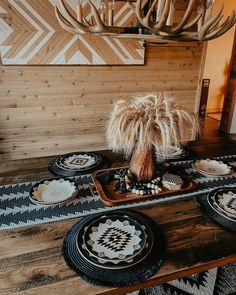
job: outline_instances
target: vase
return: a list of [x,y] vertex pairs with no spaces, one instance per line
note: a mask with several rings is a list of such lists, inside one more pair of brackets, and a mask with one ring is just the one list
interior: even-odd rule
[[153,145],[149,145],[143,148],[138,148],[136,147],[133,152],[130,160],[129,169],[131,173],[135,176],[138,181],[142,181],[144,182],[149,181],[155,178],[156,172],[155,152],[154,149]]

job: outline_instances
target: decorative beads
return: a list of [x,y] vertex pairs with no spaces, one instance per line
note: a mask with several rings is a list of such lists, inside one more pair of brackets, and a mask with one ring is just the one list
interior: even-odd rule
[[183,184],[183,181],[179,175],[172,174],[170,173],[165,173],[162,177],[157,177],[154,179],[148,182],[139,182],[134,180],[129,170],[125,169],[120,169],[115,171],[114,176],[115,182],[114,186],[114,190],[121,192],[119,193],[131,192],[134,194],[142,196],[145,195],[154,195],[159,194],[162,190],[163,185],[166,188],[170,190],[176,190],[181,188]]
[[[118,170],[115,175],[115,179],[117,179],[116,184],[115,182],[114,190],[118,190],[121,192],[131,191],[133,193],[137,195],[143,196],[144,195],[157,194],[162,191],[161,187],[159,186],[160,182],[160,177],[158,177],[154,179],[149,182],[139,182],[135,181],[132,179],[132,175],[126,170],[124,175],[123,171],[119,170]],[[125,184],[125,189],[124,186],[124,182]]]

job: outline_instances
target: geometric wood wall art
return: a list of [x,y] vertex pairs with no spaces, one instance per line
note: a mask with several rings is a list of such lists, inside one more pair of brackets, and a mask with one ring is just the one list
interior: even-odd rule
[[[145,50],[140,41],[129,39],[121,39],[106,37],[87,35],[75,35],[68,32],[61,28],[55,16],[54,10],[57,0],[0,0],[0,52],[3,65],[66,65],[70,64],[91,65],[105,65],[144,64],[144,56]],[[127,2],[122,2],[116,1],[116,12],[114,22],[115,25],[127,26],[133,22],[136,21]],[[83,0],[82,4],[84,13],[86,17],[90,18],[90,10],[88,6],[88,0]],[[76,11],[76,0],[66,0],[72,10]],[[100,1],[96,0],[92,2],[98,7]]]

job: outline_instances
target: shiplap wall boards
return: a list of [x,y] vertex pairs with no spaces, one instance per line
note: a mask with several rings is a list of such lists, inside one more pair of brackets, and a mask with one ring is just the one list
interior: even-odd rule
[[[0,0],[0,52],[3,65],[54,65],[59,64],[63,65],[70,64],[95,65],[101,65],[105,64],[112,65],[135,64],[143,64],[145,50],[140,41],[129,39],[121,39],[106,37],[87,35],[75,35],[68,32],[61,28],[57,21],[54,10],[57,0]],[[119,1],[116,5],[116,12],[114,21],[114,25],[127,26],[134,21],[134,17],[128,3]],[[82,3],[84,16],[90,19],[90,9],[88,5],[88,0],[83,0]],[[76,11],[76,0],[66,0],[72,10]],[[93,2],[97,7],[101,1],[97,0]]]
[[[150,92],[165,91],[176,98],[177,103],[191,111],[198,110],[198,96],[200,92],[204,51],[203,46],[195,42],[178,42],[160,45],[152,44],[147,44],[144,65],[79,65],[64,65],[60,66],[54,65],[2,65],[0,60],[0,161],[48,156],[52,156],[77,151],[92,151],[107,149],[107,145],[105,135],[106,125],[114,103],[121,99],[130,100],[133,96],[144,95]],[[180,18],[186,9],[188,1],[176,0],[176,13]],[[52,25],[52,8],[47,15],[46,21]],[[41,0],[28,0],[29,3],[45,2]],[[41,53],[38,59],[43,58]],[[56,34],[55,38],[60,39]],[[4,0],[0,0],[1,5]]]

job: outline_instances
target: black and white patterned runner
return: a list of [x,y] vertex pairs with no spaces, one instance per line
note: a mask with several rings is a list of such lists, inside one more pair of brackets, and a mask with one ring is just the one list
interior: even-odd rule
[[[192,167],[192,161],[180,161],[175,163],[175,165],[179,165],[184,167],[187,173],[194,175],[194,181],[198,182],[198,187],[196,191],[184,194],[171,196],[167,198],[156,198],[156,199],[110,207],[106,207],[100,200],[92,181],[91,175],[83,175],[75,177],[75,178],[79,184],[79,192],[78,197],[63,205],[47,206],[49,207],[33,204],[28,197],[30,189],[35,182],[22,183],[0,186],[0,218],[1,222],[0,226],[0,230],[5,229],[9,229],[51,222],[89,215],[95,213],[125,208],[145,206],[158,203],[169,202],[178,198],[179,199],[190,198],[200,194],[206,194],[219,187],[225,187],[236,186],[236,172],[224,177],[206,177],[196,172]],[[236,155],[230,155],[232,156],[217,157],[216,159],[227,161],[227,163],[236,168]]]

